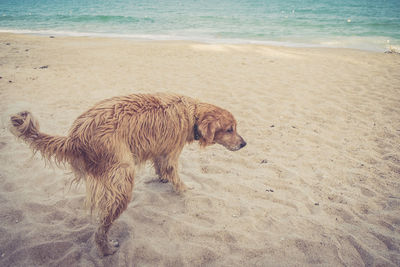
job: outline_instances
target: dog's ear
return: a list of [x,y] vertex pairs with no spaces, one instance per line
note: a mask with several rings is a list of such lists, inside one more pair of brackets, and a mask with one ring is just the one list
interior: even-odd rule
[[199,141],[201,146],[204,147],[210,145],[214,143],[214,137],[217,130],[220,126],[219,121],[213,116],[209,115],[200,120],[198,126],[198,130],[200,134],[200,139]]

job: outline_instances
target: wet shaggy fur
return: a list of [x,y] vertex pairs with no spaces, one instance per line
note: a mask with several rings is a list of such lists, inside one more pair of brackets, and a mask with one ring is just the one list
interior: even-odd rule
[[51,159],[58,163],[69,163],[75,174],[75,181],[79,182],[82,178],[86,183],[87,197],[86,201],[91,210],[97,212],[101,224],[95,234],[95,241],[103,255],[111,255],[116,249],[108,243],[107,234],[112,224],[126,208],[131,199],[134,183],[135,167],[149,160],[153,162],[157,174],[161,182],[171,182],[176,192],[186,191],[186,186],[180,179],[178,173],[178,158],[185,144],[198,140],[201,147],[218,143],[233,151],[240,149],[246,145],[245,141],[236,133],[236,122],[232,114],[226,110],[210,104],[199,102],[189,97],[165,94],[136,94],[127,96],[116,97],[102,101],[78,117],[73,124],[67,136],[53,136],[41,132],[37,121],[28,110],[11,116],[11,131],[18,137],[24,140],[34,151],[38,151],[47,159]]

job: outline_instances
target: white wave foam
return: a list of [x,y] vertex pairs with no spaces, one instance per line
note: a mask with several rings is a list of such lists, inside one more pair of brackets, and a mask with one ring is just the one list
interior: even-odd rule
[[221,44],[225,43],[230,44],[254,44],[291,47],[314,47],[337,48],[347,48],[381,52],[390,50],[393,51],[399,51],[399,45],[389,45],[388,38],[386,37],[333,37],[329,40],[317,39],[309,39],[280,41],[270,40],[257,40],[247,39],[225,38],[220,38],[204,35],[193,36],[186,34],[140,34],[118,33],[102,33],[88,32],[68,31],[46,30],[2,29],[1,29],[0,32],[8,33],[42,35],[59,36],[86,37],[99,37],[114,38],[129,39],[145,41],[151,40],[160,41],[191,41],[207,43],[216,43]]

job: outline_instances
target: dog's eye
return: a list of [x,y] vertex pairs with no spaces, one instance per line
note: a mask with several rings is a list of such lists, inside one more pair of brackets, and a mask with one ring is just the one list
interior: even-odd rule
[[233,128],[231,126],[226,132],[230,133],[233,132]]

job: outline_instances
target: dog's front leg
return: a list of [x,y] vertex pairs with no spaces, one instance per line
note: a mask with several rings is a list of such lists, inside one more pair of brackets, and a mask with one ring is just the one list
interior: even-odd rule
[[155,170],[160,182],[163,183],[167,183],[170,181],[165,177],[163,175],[163,167],[165,159],[164,158],[166,157],[158,157],[153,160]]
[[176,192],[180,193],[181,192],[186,191],[187,189],[186,185],[180,180],[178,172],[178,158],[176,157],[164,156],[163,157],[159,157],[154,160],[154,165],[157,175],[158,175],[161,182],[171,182]]

